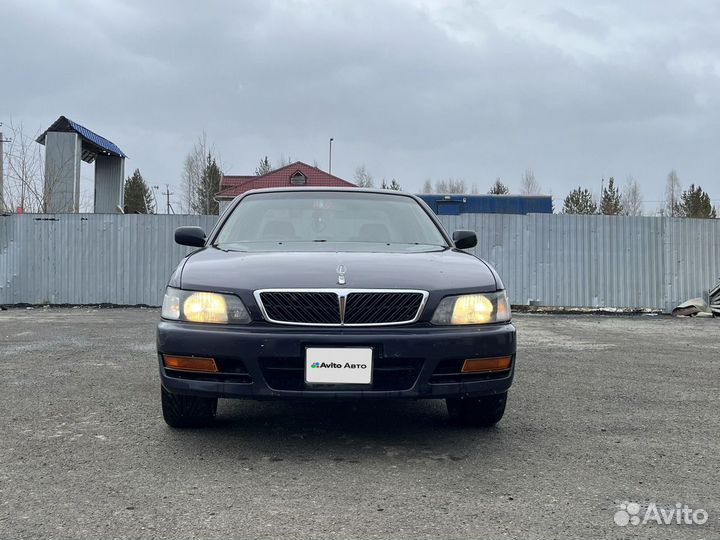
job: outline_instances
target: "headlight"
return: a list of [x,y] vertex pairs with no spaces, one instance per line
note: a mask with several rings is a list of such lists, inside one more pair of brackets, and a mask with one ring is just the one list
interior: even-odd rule
[[221,324],[246,324],[251,321],[248,311],[240,299],[233,295],[205,292],[186,291],[168,287],[164,297],[162,309],[162,318],[166,319],[193,322]]
[[509,321],[511,315],[509,302],[505,291],[498,292],[447,297],[442,300],[435,311],[431,323],[437,325],[452,325],[485,324]]

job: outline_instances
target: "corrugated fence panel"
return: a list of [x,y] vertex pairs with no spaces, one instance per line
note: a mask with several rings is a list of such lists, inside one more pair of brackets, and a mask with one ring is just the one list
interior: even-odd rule
[[720,220],[708,220],[648,217],[591,216],[538,214],[522,215],[463,214],[456,216],[439,216],[448,231],[470,228],[478,233],[478,246],[473,252],[495,266],[505,283],[513,304],[526,304],[533,299],[546,306],[586,307],[649,308],[670,311],[681,302],[693,297],[700,297],[715,284],[720,276]]
[[456,230],[474,230],[478,237],[478,245],[471,251],[494,266],[500,275],[507,290],[512,303],[517,304],[523,304],[527,302],[526,293],[527,285],[526,280],[528,275],[525,257],[526,225],[527,216],[521,215],[498,214],[462,214],[458,215],[444,215],[438,216],[449,234]]
[[[478,246],[472,251],[493,265],[501,275],[513,304],[526,304],[533,299],[546,306],[588,307],[652,308],[668,311],[684,300],[701,295],[715,284],[720,276],[720,220],[694,220],[670,218],[553,215],[460,214],[439,216],[448,232],[460,229],[475,230],[478,236]],[[198,225],[209,231],[217,220],[216,216],[73,214],[41,215],[26,214],[0,217],[0,304],[75,304],[160,305],[166,282],[177,263],[190,249],[174,244],[173,231],[181,225]]]
[[544,215],[528,215],[531,273],[529,297],[543,305],[585,307],[665,308],[663,297],[663,220],[657,218],[601,216]]
[[190,249],[175,244],[173,240],[174,229],[182,225],[198,225],[209,231],[217,220],[216,216],[173,215],[165,216],[96,214],[78,215],[71,214],[41,215],[26,214],[0,217],[0,304],[87,304],[104,303],[122,305],[159,305],[169,276],[179,261]]
[[667,263],[669,267],[667,287],[666,291],[667,305],[673,307],[691,297],[702,297],[702,293],[709,288],[708,284],[716,283],[720,274],[720,268],[717,263],[720,258],[720,230],[717,226],[718,220],[688,220],[675,218],[668,220],[666,234],[668,240],[665,244]]

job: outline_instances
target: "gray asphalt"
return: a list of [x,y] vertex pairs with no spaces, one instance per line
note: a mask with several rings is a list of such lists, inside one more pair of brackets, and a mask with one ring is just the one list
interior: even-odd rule
[[[161,418],[154,341],[155,309],[23,309],[0,312],[0,538],[527,538],[720,538],[720,363],[718,343],[720,321],[662,317],[516,316],[520,356],[506,416],[496,428],[481,431],[447,426],[442,402],[334,404],[261,403],[221,401],[217,426],[204,430],[178,431],[166,427]],[[616,525],[612,517],[623,501],[672,506],[677,502],[708,511],[710,518],[705,525]]]

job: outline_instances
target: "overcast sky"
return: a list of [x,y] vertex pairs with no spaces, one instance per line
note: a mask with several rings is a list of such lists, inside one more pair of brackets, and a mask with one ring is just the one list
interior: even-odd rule
[[[612,1],[511,0],[506,2],[435,0],[157,1],[63,0],[51,1],[3,0],[0,9],[0,33],[3,52],[0,67],[0,122],[21,122],[32,131],[46,128],[63,114],[117,143],[130,157],[125,172],[139,168],[150,184],[179,184],[183,159],[202,130],[215,145],[227,174],[251,174],[264,154],[276,162],[282,155],[327,168],[329,138],[334,136],[333,173],[350,180],[361,163],[378,179],[395,177],[406,191],[419,191],[425,179],[461,178],[485,192],[498,175],[517,192],[523,170],[532,168],[544,191],[560,198],[578,184],[599,192],[601,179],[611,176],[622,182],[631,174],[641,183],[647,211],[659,207],[668,170],[676,168],[684,186],[698,182],[720,202],[720,3],[713,0],[670,2],[652,0]],[[83,178],[92,178],[92,168],[85,168]]]

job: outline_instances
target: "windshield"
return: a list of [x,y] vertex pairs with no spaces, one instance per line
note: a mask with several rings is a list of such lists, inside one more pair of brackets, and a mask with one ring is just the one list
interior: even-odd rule
[[242,251],[293,250],[310,251],[340,250],[345,251],[424,251],[448,248],[444,236],[422,207],[412,197],[348,191],[339,192],[292,192],[260,193],[247,196],[232,212],[220,231],[214,245],[222,249]]

